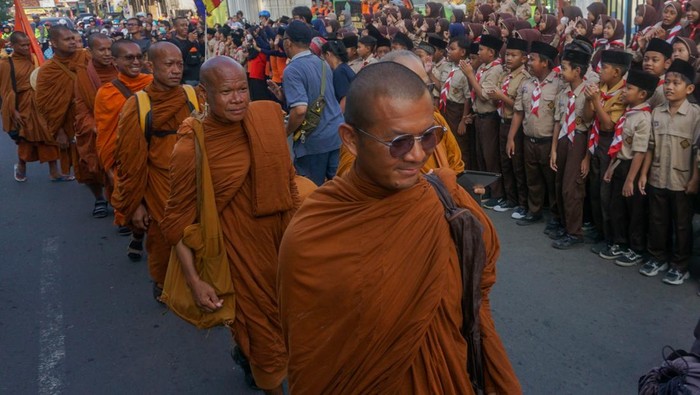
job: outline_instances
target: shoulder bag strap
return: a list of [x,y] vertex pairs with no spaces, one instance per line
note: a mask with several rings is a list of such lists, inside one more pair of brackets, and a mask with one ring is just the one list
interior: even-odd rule
[[14,63],[12,57],[9,57],[8,60],[9,60],[10,68],[10,73],[12,88],[15,94],[15,110],[19,110],[19,101],[16,76]]
[[322,60],[321,63],[322,70],[321,87],[320,96],[318,96],[322,99],[324,99],[326,83],[326,68],[325,61]]
[[65,65],[58,61],[55,61],[55,62],[71,79],[75,81],[77,78],[77,74],[72,71],[68,69]]
[[117,78],[116,78],[110,82],[120,91],[120,92],[124,97],[128,99],[129,97],[133,96],[133,92],[128,88],[124,85],[124,83]]

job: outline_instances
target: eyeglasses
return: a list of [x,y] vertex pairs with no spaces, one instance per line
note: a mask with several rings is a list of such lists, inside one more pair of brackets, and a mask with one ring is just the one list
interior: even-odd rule
[[143,59],[143,55],[141,54],[137,55],[134,55],[120,56],[120,58],[124,59],[130,62],[132,62],[135,60],[139,60],[139,61]]
[[439,144],[443,137],[446,130],[443,126],[437,125],[431,127],[424,131],[420,136],[416,137],[414,135],[406,134],[398,136],[390,141],[384,141],[365,131],[357,127],[350,125],[356,130],[370,137],[380,143],[388,147],[390,155],[394,158],[401,158],[412,150],[416,141],[420,141],[422,149],[425,151],[429,151],[434,149]]

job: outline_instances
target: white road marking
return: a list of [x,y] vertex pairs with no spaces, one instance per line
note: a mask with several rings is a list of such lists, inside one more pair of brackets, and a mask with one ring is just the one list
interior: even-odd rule
[[63,320],[63,313],[58,283],[60,276],[60,266],[54,261],[58,248],[58,237],[51,237],[44,240],[42,244],[42,252],[40,270],[40,294],[41,298],[40,321],[40,348],[38,372],[38,394],[43,395],[61,394],[65,381],[65,369],[64,365],[65,353],[65,340]]

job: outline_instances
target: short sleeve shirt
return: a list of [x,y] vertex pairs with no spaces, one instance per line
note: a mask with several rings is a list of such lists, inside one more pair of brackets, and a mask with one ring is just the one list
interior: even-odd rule
[[486,100],[484,98],[477,96],[474,104],[473,105],[476,113],[486,113],[495,112],[497,109],[496,103],[488,97],[488,96],[485,92],[493,90],[500,89],[499,82],[500,78],[503,73],[503,68],[500,64],[496,65],[488,64],[481,64],[477,72],[481,71],[482,73],[479,83],[482,89],[482,93]]
[[436,86],[433,92],[433,97],[439,98],[440,94],[440,89],[444,84],[452,68],[451,63],[443,59],[436,64],[433,68],[432,72],[435,78],[440,82],[439,86]]
[[[611,118],[614,125],[620,118],[624,112],[626,107],[622,99],[622,89],[624,86],[624,80],[621,80],[618,84],[610,88],[606,85],[602,85],[600,88],[601,94],[605,93],[613,96],[607,100],[603,100],[603,109]],[[612,130],[607,131],[612,133]]]
[[347,94],[351,83],[355,76],[355,74],[349,66],[345,63],[341,63],[333,72],[333,82],[336,98],[340,102]]
[[667,103],[664,92],[664,87],[662,83],[664,79],[663,75],[660,80],[661,85],[657,86],[657,87],[649,101],[650,106],[654,109],[666,103]]
[[[628,160],[633,159],[635,153],[643,153],[647,152],[651,135],[651,124],[652,116],[650,112],[646,111],[638,111],[627,115],[623,128],[622,137],[622,146],[617,155],[617,159]],[[635,107],[636,109],[644,107],[647,103]]]
[[[592,123],[592,119],[587,118],[585,113],[586,99],[584,92],[586,84],[582,83],[573,91],[575,98],[575,121],[576,127],[575,131],[578,133],[587,133]],[[568,93],[572,91],[570,86],[567,86],[559,95],[559,101],[558,110],[554,117],[560,121],[562,130],[567,126],[565,125],[569,98]],[[560,132],[560,138],[562,137]]]
[[541,93],[538,111],[538,115],[532,114],[533,103],[532,94],[535,89],[538,82],[535,77],[531,77],[525,80],[514,103],[514,110],[520,112],[524,112],[523,125],[523,130],[525,135],[530,137],[539,138],[551,137],[554,131],[555,115],[558,104],[558,95],[562,88],[563,84],[558,76],[553,70],[540,84]]
[[447,93],[447,100],[453,102],[464,104],[468,98],[470,100],[470,86],[467,77],[461,71],[457,65],[451,62],[446,63],[451,66],[448,74],[454,70],[449,89]]
[[[506,94],[510,98],[514,100],[514,106],[515,104],[515,100],[521,95],[522,87],[525,81],[531,78],[530,74],[526,70],[523,65],[511,73],[504,72],[501,77],[499,84],[501,90],[506,80],[510,77]],[[514,110],[515,109],[504,105],[503,116],[504,119],[512,119]]]

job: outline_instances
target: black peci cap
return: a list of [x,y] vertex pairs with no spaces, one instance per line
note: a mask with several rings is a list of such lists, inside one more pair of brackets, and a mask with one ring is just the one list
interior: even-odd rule
[[568,61],[575,64],[582,65],[588,65],[590,61],[591,56],[587,53],[575,50],[565,50],[562,57],[562,61]]
[[685,61],[676,58],[666,72],[667,74],[672,72],[681,74],[686,77],[689,81],[694,82],[695,80],[695,71],[692,65]]
[[428,43],[438,49],[445,49],[447,48],[448,44],[445,40],[441,39],[437,34],[431,33],[429,34],[428,35]]
[[489,34],[482,34],[481,36],[480,45],[487,47],[492,49],[498,53],[501,49],[503,45],[503,41],[497,37]]
[[558,56],[558,52],[556,48],[544,42],[540,41],[533,41],[530,49],[530,53],[535,53],[546,56],[548,58],[553,61],[555,61],[557,56]]
[[626,68],[630,67],[632,60],[632,54],[619,50],[603,50],[601,54],[601,64],[609,64],[622,66]]
[[647,72],[641,71],[643,70],[630,69],[627,78],[626,82],[628,85],[632,85],[644,90],[650,91],[654,91],[657,87],[660,79],[656,76]]
[[657,38],[652,38],[649,42],[645,51],[646,52],[652,51],[660,53],[668,59],[672,58],[673,49],[672,45],[668,43],[664,40]]
[[520,39],[519,38],[509,37],[506,44],[506,49],[519,50],[520,50],[524,52],[528,52],[528,43],[526,40]]

